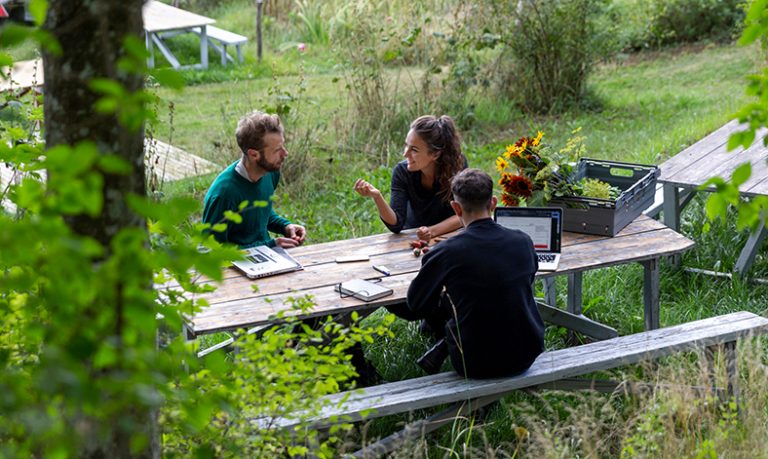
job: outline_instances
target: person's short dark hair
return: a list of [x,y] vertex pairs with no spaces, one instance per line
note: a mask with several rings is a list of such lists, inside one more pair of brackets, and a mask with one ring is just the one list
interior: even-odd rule
[[461,171],[453,177],[451,184],[451,191],[453,195],[453,199],[461,205],[464,211],[472,213],[489,209],[490,207],[493,194],[493,181],[489,175],[481,170],[473,168],[469,168]]
[[262,151],[264,147],[264,138],[266,134],[271,133],[283,134],[283,127],[280,119],[278,115],[264,113],[259,111],[254,111],[239,120],[235,135],[239,147],[245,155],[248,149],[253,149],[258,151]]

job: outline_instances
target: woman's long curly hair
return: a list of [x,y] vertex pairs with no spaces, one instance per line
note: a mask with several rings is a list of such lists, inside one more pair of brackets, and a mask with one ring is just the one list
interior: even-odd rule
[[437,183],[437,194],[444,201],[448,203],[451,199],[450,182],[454,175],[465,167],[465,158],[461,151],[461,140],[453,120],[450,116],[444,115],[437,117],[430,115],[425,115],[418,118],[411,123],[410,127],[428,146],[431,153],[441,152],[435,164],[435,176]]

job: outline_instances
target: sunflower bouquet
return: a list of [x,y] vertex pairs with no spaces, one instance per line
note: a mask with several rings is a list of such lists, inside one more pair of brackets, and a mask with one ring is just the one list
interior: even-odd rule
[[523,200],[526,206],[544,206],[553,197],[557,197],[576,194],[577,188],[571,179],[573,168],[569,163],[559,161],[565,149],[558,152],[551,151],[549,146],[542,144],[543,132],[539,131],[535,137],[522,137],[512,145],[507,146],[503,154],[496,159],[496,168],[501,175],[498,183],[502,189],[501,200],[504,206],[519,206]]

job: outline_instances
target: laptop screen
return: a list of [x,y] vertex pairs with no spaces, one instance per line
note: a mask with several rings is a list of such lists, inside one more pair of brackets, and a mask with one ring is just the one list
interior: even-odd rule
[[509,207],[497,207],[494,212],[494,221],[507,228],[520,230],[527,234],[533,241],[534,247],[537,252],[561,252],[562,209],[558,208]]

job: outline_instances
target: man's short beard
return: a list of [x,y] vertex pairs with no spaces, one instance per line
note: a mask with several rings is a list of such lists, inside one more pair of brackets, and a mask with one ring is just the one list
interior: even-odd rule
[[280,167],[281,166],[277,166],[273,163],[268,162],[263,156],[264,155],[260,155],[256,163],[260,168],[268,172],[274,172],[279,171]]

